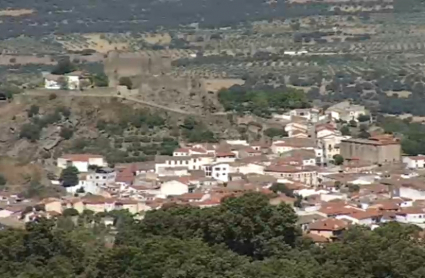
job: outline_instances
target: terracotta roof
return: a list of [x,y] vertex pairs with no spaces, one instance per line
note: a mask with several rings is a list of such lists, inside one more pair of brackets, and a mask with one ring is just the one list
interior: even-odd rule
[[237,155],[232,152],[217,152],[216,155],[216,157],[230,157],[228,156],[233,157],[237,157],[235,156]]
[[286,173],[308,172],[312,172],[317,170],[317,168],[311,167],[300,167],[288,166],[276,165],[272,165],[265,168],[265,172],[269,172]]
[[400,211],[396,212],[397,215],[401,215],[414,214],[424,214],[424,209],[419,207],[403,207],[405,208],[401,208]]
[[294,198],[289,197],[283,194],[282,194],[278,196],[278,197],[270,199],[269,202],[270,204],[274,205],[278,205],[282,203],[291,204],[293,204],[294,203],[296,199]]
[[416,161],[425,160],[425,156],[421,156],[423,155],[419,156],[408,156],[409,159]]
[[274,146],[281,147],[292,147],[296,148],[311,147],[316,147],[316,143],[314,139],[306,138],[286,138],[284,139],[278,140],[277,142],[273,144]]
[[178,149],[177,149],[173,152],[176,152],[189,153],[189,149],[187,148],[180,148]]
[[329,239],[323,236],[312,233],[307,233],[309,234],[305,234],[304,237],[310,238],[313,242],[318,243],[326,243],[330,242]]
[[368,219],[370,218],[379,217],[383,215],[379,210],[375,210],[371,209],[364,211],[356,212],[350,215],[349,216],[358,220]]
[[247,147],[243,149],[245,152],[250,153],[261,153],[261,151],[256,150],[251,147]]
[[377,208],[385,211],[386,210],[397,210],[400,208],[399,203],[400,205],[400,201],[396,200],[381,200],[383,201],[379,201],[370,206],[372,208]]
[[119,200],[118,200],[114,203],[117,205],[134,205],[138,203],[138,201],[137,200],[125,199],[121,199]]
[[212,199],[208,199],[206,200],[205,200],[201,202],[192,203],[193,205],[198,206],[215,206],[220,205],[221,201],[220,200]]
[[309,225],[309,229],[312,230],[331,231],[338,231],[346,229],[348,225],[345,221],[337,219],[331,218],[325,218],[327,219],[322,219],[317,221],[310,224]]
[[135,164],[127,164],[125,168],[119,169],[116,176],[115,182],[123,183],[131,185],[134,182],[136,170],[137,170],[137,165]]
[[336,128],[331,124],[329,123],[325,123],[327,124],[322,124],[316,125],[316,131],[328,130],[335,131]]
[[199,193],[186,193],[176,197],[177,199],[192,200],[198,200],[202,199],[205,195],[206,194],[201,192]]
[[207,153],[207,150],[203,148],[198,148],[200,147],[196,148],[192,148],[190,149],[194,152],[201,153]]
[[325,214],[329,216],[345,215],[349,215],[363,211],[360,209],[352,206],[346,205],[341,205],[341,203],[337,203],[334,205],[329,205],[321,207],[318,211]]

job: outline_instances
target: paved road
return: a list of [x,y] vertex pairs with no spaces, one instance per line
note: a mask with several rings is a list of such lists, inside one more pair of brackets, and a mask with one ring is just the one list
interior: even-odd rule
[[[94,97],[107,98],[114,97],[123,99],[135,102],[144,105],[151,107],[160,109],[175,113],[187,115],[193,115],[200,116],[202,115],[186,111],[180,109],[172,108],[154,103],[153,102],[145,101],[133,96],[127,96],[119,95],[115,93],[108,93],[106,92],[101,94],[99,93],[91,93],[88,91],[83,91],[81,92],[63,92],[57,93],[57,95],[66,94],[66,96],[79,97]],[[47,91],[49,92],[44,91],[30,90],[32,91],[27,91],[23,93],[23,95],[34,96],[47,96],[52,93],[56,93],[57,92]]]

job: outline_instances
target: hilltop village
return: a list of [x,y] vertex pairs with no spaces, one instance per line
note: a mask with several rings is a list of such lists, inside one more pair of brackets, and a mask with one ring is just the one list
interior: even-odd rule
[[89,210],[98,213],[126,209],[137,218],[142,219],[147,211],[155,210],[170,204],[181,204],[204,208],[218,206],[226,197],[243,195],[248,192],[258,192],[268,195],[271,204],[276,205],[283,203],[291,205],[299,217],[299,222],[304,233],[317,243],[329,242],[350,225],[364,225],[373,228],[390,221],[413,224],[423,227],[425,223],[425,180],[422,176],[425,165],[425,156],[402,156],[399,139],[389,134],[372,134],[368,139],[354,138],[343,134],[336,126],[341,121],[356,121],[369,113],[364,107],[345,102],[329,107],[325,112],[314,109],[296,109],[275,117],[288,121],[285,127],[286,136],[267,142],[248,142],[244,140],[228,140],[217,143],[191,143],[174,150],[172,156],[156,156],[154,161],[111,165],[102,155],[88,154],[65,154],[57,158],[56,165],[60,178],[50,182],[66,188],[66,195],[59,198],[49,198],[37,201],[1,191],[0,223],[4,226],[22,226],[41,217],[54,218],[71,210],[80,213]]

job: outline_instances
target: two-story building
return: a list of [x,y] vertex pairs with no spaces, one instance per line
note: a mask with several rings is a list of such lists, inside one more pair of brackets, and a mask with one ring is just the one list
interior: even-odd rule
[[64,169],[70,166],[73,166],[77,168],[80,173],[84,173],[89,171],[89,167],[90,165],[100,167],[106,167],[107,165],[106,159],[102,155],[88,154],[67,154],[62,156],[57,159],[57,166],[62,169]]

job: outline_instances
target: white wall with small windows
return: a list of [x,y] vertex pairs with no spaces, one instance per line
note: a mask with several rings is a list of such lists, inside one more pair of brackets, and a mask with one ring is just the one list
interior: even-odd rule
[[229,180],[230,165],[227,163],[216,163],[218,164],[211,165],[211,177],[217,180],[224,182],[228,182]]
[[425,213],[414,213],[410,214],[397,214],[396,216],[396,220],[397,222],[406,223],[417,224],[421,224],[425,223]]

